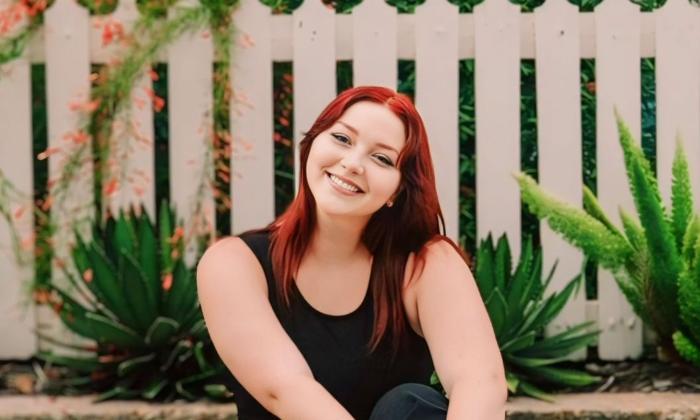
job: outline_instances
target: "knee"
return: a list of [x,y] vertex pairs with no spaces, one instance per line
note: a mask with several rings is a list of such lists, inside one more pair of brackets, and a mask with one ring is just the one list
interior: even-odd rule
[[372,415],[369,419],[398,419],[421,418],[444,418],[447,408],[448,401],[441,393],[427,385],[416,383],[404,383],[391,389],[382,396],[375,405]]
[[428,395],[435,393],[439,394],[437,391],[427,385],[418,383],[403,383],[387,391],[382,398],[386,397],[393,400],[397,399],[414,401],[418,397]]

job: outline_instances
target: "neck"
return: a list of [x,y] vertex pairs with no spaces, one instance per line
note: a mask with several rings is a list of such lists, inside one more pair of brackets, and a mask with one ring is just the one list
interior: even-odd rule
[[314,259],[323,261],[326,263],[341,263],[353,260],[359,258],[369,258],[369,252],[361,241],[361,237],[368,220],[367,218],[352,218],[334,217],[317,212],[317,217],[316,226],[312,235],[308,250],[308,255],[312,256]]

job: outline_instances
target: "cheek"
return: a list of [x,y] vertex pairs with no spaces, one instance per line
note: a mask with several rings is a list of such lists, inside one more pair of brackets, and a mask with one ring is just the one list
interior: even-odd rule
[[376,178],[380,180],[377,185],[376,191],[379,192],[382,197],[386,196],[388,198],[398,190],[400,184],[401,178],[400,174],[397,172],[392,173],[384,173]]

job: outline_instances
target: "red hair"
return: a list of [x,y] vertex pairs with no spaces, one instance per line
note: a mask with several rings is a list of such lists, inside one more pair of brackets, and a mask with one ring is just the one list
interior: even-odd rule
[[271,231],[271,257],[280,306],[290,309],[293,278],[296,274],[309,243],[316,223],[315,200],[309,188],[305,170],[312,143],[319,134],[333,125],[350,106],[361,101],[367,101],[385,105],[403,122],[406,135],[405,146],[400,153],[397,165],[401,173],[399,191],[392,207],[383,206],[372,215],[361,237],[363,243],[374,257],[370,278],[370,286],[374,302],[374,323],[372,336],[368,345],[370,351],[374,351],[385,338],[390,336],[394,355],[405,335],[408,327],[402,301],[402,292],[407,260],[411,252],[415,253],[414,275],[418,267],[423,267],[425,245],[434,240],[445,239],[465,258],[458,246],[444,235],[444,219],[439,205],[427,135],[422,119],[409,98],[388,88],[371,86],[350,88],[337,96],[320,114],[300,143],[300,174],[298,194],[282,215],[264,229]]

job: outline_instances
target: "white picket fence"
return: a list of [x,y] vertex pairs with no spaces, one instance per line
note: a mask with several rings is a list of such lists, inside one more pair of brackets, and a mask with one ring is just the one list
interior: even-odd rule
[[[691,166],[696,204],[700,201],[700,9],[683,0],[670,0],[657,12],[641,13],[638,6],[625,0],[606,0],[593,13],[582,13],[566,0],[548,0],[533,13],[524,13],[506,0],[486,0],[470,14],[459,14],[457,7],[444,0],[428,0],[412,14],[401,14],[380,0],[366,0],[349,15],[337,15],[319,1],[308,0],[292,15],[274,15],[256,0],[242,0],[234,15],[236,29],[231,73],[234,89],[231,123],[233,130],[232,190],[234,233],[268,223],[274,216],[272,65],[273,61],[292,61],[294,78],[294,139],[296,143],[324,106],[336,95],[335,60],[353,60],[354,85],[376,84],[396,88],[398,59],[416,60],[416,103],[427,125],[438,183],[438,190],[450,237],[456,238],[458,229],[458,59],[475,58],[477,201],[478,237],[507,232],[516,258],[520,251],[520,196],[512,174],[520,168],[520,59],[536,59],[539,178],[544,187],[580,207],[582,200],[581,120],[579,84],[580,58],[594,58],[596,65],[598,194],[605,210],[616,218],[618,205],[635,212],[627,187],[613,114],[616,106],[638,139],[640,135],[640,58],[656,57],[658,170],[664,199],[669,200],[671,164],[676,134],[681,133]],[[101,47],[100,31],[94,28],[87,11],[71,0],[57,0],[46,15],[44,30],[25,57],[1,68],[0,89],[0,169],[23,190],[31,191],[32,172],[30,94],[30,62],[46,62],[49,147],[63,146],[65,134],[77,128],[77,114],[68,104],[88,98],[90,63],[106,63],[115,51]],[[202,166],[212,107],[211,63],[213,59],[211,37],[195,33],[176,42],[161,59],[169,64],[169,95],[171,198],[181,215],[188,214]],[[599,273],[598,301],[587,301],[581,292],[550,327],[554,332],[586,320],[595,320],[602,331],[598,345],[599,357],[610,361],[641,355],[644,330],[607,272]],[[21,282],[29,276],[27,269],[20,270],[10,257],[8,228],[0,221],[0,319],[0,358],[22,358],[31,355],[38,346],[33,330],[38,319],[50,316],[21,305]],[[124,188],[117,205],[144,199],[149,213],[154,214],[152,109],[147,106],[131,109],[142,136],[150,140],[150,145],[140,144],[129,169],[149,174],[142,199],[130,188]],[[558,289],[579,271],[583,256],[556,236],[543,223],[542,238],[546,269],[557,259],[561,260],[551,289]],[[137,16],[133,0],[122,0],[114,16],[127,24]],[[72,198],[77,206],[85,202],[91,181],[88,166],[81,195]],[[143,89],[152,83],[146,75],[132,95],[151,104]],[[19,220],[24,234],[31,234],[31,212],[26,212]],[[204,210],[211,220],[215,211],[210,196]],[[49,161],[51,175],[56,175],[58,155]]]

